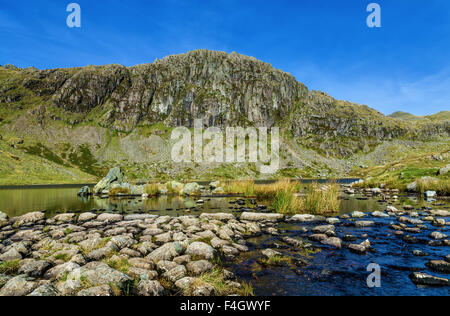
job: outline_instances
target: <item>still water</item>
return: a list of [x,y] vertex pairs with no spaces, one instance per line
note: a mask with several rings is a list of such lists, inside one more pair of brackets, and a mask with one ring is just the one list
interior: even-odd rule
[[[93,210],[104,210],[108,212],[122,212],[126,213],[141,212],[157,212],[162,215],[170,215],[172,216],[180,214],[185,215],[186,209],[190,209],[195,215],[195,212],[232,212],[229,202],[232,198],[218,198],[218,197],[207,199],[204,204],[196,204],[197,199],[181,197],[165,197],[142,199],[144,198],[122,198],[124,199],[95,197],[84,198],[76,196],[80,186],[69,187],[65,186],[59,187],[15,188],[0,189],[0,210],[12,217],[19,216],[31,212],[40,211],[44,211],[48,217],[61,213],[68,212],[83,212]],[[350,212],[355,210],[372,211],[379,210],[384,206],[374,199],[363,200],[357,197],[346,197],[341,204],[341,212]],[[271,205],[269,201],[257,201],[261,204]]]

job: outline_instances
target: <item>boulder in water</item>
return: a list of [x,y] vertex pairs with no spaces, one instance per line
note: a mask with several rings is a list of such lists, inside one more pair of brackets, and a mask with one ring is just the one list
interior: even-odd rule
[[184,186],[184,194],[187,195],[195,195],[200,193],[201,189],[200,185],[199,184],[194,182],[195,183],[189,183]]
[[105,190],[109,190],[112,184],[120,184],[124,182],[124,177],[125,177],[124,173],[121,168],[122,167],[117,167],[110,169],[110,170],[105,178],[103,178],[94,188],[94,194],[99,194],[103,191]]
[[78,196],[85,197],[92,195],[92,193],[89,187],[87,186],[85,186],[81,188],[77,194]]
[[444,175],[448,173],[449,171],[450,173],[450,164],[440,169],[439,170],[437,173],[437,175]]

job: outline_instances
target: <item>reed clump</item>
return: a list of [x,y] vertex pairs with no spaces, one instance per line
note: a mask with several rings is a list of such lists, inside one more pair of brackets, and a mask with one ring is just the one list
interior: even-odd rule
[[150,196],[156,196],[160,194],[160,184],[156,183],[149,183],[145,185],[145,190],[144,188],[145,193],[149,195]]
[[304,198],[303,211],[312,214],[331,214],[337,212],[339,209],[340,204],[339,197],[339,184],[335,183],[331,183],[324,185],[320,185],[316,183],[312,183],[307,187],[306,194]]
[[422,178],[417,180],[416,181],[416,191],[421,194],[422,194],[427,191],[435,191],[441,196],[449,196],[450,194],[450,179],[439,179],[435,178],[431,179],[427,178]]
[[114,188],[110,190],[109,189],[108,195],[111,196],[126,195],[130,195],[131,193],[131,192],[130,188],[125,188],[117,187],[119,188]]
[[277,181],[273,183],[263,184],[257,184],[252,180],[229,181],[221,184],[226,194],[237,194],[242,195],[246,197],[255,197],[263,199],[266,198],[272,198],[276,196],[279,191],[286,191],[299,192],[300,188],[300,184],[298,182],[285,179]]

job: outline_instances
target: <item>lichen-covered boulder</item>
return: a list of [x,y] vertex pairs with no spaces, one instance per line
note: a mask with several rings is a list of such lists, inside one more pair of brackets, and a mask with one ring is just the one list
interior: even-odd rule
[[142,296],[163,296],[166,292],[163,286],[157,281],[145,280],[141,280],[138,284],[136,288],[137,290],[137,295]]
[[45,214],[41,212],[31,212],[33,213],[28,213],[19,217],[16,218],[13,225],[14,227],[29,226],[30,226],[40,221],[45,219]]
[[193,243],[189,245],[186,251],[186,254],[189,255],[194,258],[200,258],[204,259],[209,260],[213,259],[216,253],[215,249],[213,248],[209,245],[203,242],[193,242]]
[[145,186],[143,185],[133,185],[130,187],[130,191],[132,195],[138,195],[142,196],[145,192]]
[[48,297],[52,297],[59,296],[59,294],[57,290],[50,284],[44,284],[35,289],[34,291],[27,295],[29,296]]
[[9,280],[0,290],[0,296],[24,296],[30,293],[38,287],[38,283],[34,281],[25,275],[19,275]]
[[266,222],[277,222],[281,220],[284,216],[283,214],[257,213],[243,212],[240,218],[243,221],[247,221]]
[[0,227],[7,225],[9,222],[9,220],[8,215],[2,212],[0,212]]
[[125,177],[124,173],[121,168],[122,167],[116,167],[111,169],[110,170],[105,178],[104,177],[101,181],[97,183],[97,185],[93,188],[94,194],[98,194],[105,190],[108,190],[111,186],[112,184],[117,183],[115,184],[120,184],[124,182],[124,177]]
[[119,289],[122,289],[126,284],[132,280],[129,276],[108,266],[108,265],[102,262],[91,262],[82,267],[72,270],[67,276],[66,281],[60,281],[57,285],[57,290],[64,295],[72,295],[84,288],[113,284]]
[[77,194],[78,196],[85,197],[92,195],[92,194],[91,190],[89,186],[85,186],[81,188]]
[[146,258],[154,262],[158,262],[164,260],[170,260],[183,254],[184,250],[185,249],[181,243],[173,242],[175,243],[167,243],[151,252]]
[[194,275],[200,275],[213,269],[213,264],[210,262],[206,260],[200,260],[196,261],[192,261],[188,263],[187,263],[186,267],[188,272]]
[[440,169],[439,170],[437,174],[438,175],[444,175],[450,172],[450,164]]
[[200,193],[201,191],[201,187],[198,183],[194,182],[195,183],[189,183],[184,186],[184,194],[187,195],[195,195]]

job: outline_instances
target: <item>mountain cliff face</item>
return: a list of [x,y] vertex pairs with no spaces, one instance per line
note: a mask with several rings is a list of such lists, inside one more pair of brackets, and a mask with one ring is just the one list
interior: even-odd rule
[[[304,168],[321,169],[305,160],[318,161],[329,166],[327,159],[341,159],[330,171],[341,173],[350,168],[344,161],[361,153],[368,153],[384,142],[399,140],[426,142],[447,140],[450,133],[450,123],[448,119],[410,123],[400,119],[387,117],[369,107],[336,100],[322,92],[310,91],[292,76],[256,59],[232,53],[199,50],[128,68],[120,65],[92,66],[82,68],[39,70],[33,68],[19,69],[12,66],[0,67],[0,132],[8,139],[16,137],[26,141],[16,147],[34,155],[43,156],[43,152],[51,152],[54,156],[53,163],[75,166],[88,174],[94,174],[114,163],[147,163],[167,160],[167,153],[151,136],[168,139],[167,134],[174,126],[192,127],[194,119],[202,118],[205,126],[280,126],[285,144],[286,164],[300,170]],[[168,171],[162,170],[151,175],[158,176]]]

